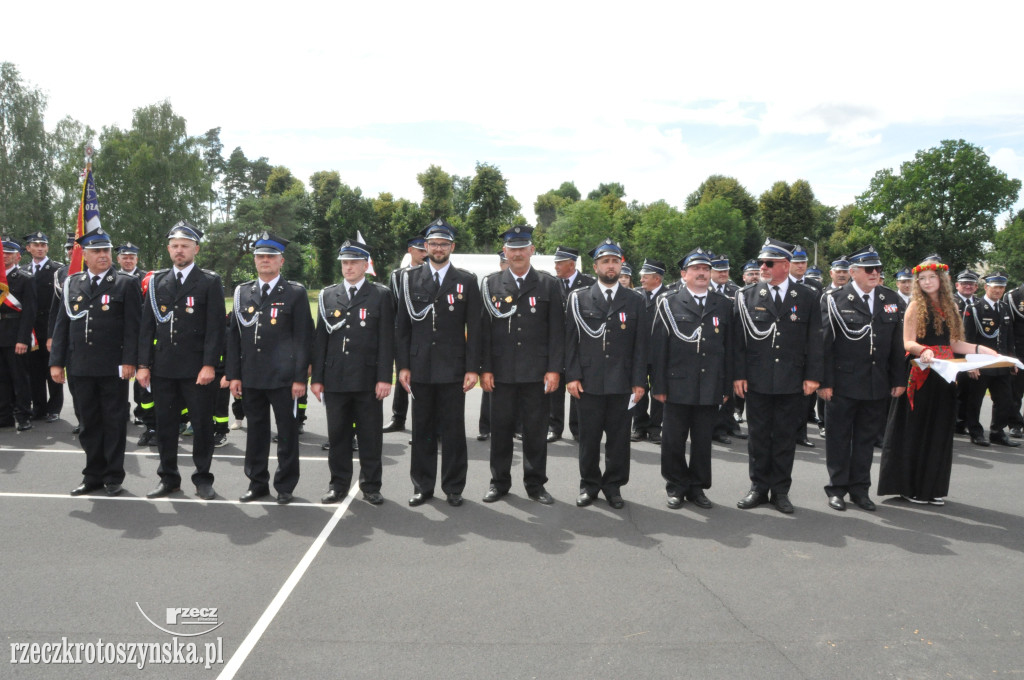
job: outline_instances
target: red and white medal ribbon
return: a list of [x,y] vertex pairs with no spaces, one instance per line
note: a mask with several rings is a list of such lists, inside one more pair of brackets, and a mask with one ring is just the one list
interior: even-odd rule
[[449,305],[453,305],[455,300],[455,299],[454,295],[450,294],[446,296],[449,303]]
[[529,303],[531,307],[535,307],[536,305],[536,297],[529,297]]
[[271,318],[276,318],[278,315],[278,308],[276,307],[272,307],[270,311],[270,314]]
[[108,295],[103,295],[102,297],[101,295],[101,300],[102,304],[109,304],[110,300],[110,296]]
[[627,317],[626,313],[623,312],[619,314],[620,322],[623,324],[627,323],[626,322]]
[[362,307],[359,311],[359,318],[364,321],[367,317],[367,309]]
[[195,298],[191,296],[187,297],[186,298],[186,306],[189,307],[194,307]]

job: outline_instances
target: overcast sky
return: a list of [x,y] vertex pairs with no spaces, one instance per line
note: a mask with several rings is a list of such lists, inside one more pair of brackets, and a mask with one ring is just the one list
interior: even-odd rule
[[734,175],[755,197],[779,180],[807,179],[822,203],[839,206],[853,201],[878,169],[894,167],[946,139],[962,138],[985,149],[995,165],[1012,177],[1024,178],[1024,62],[1017,37],[1024,18],[1024,4],[1004,2],[701,2],[432,2],[321,3],[296,0],[287,3],[141,2],[26,3],[5,7],[0,61],[10,61],[49,96],[47,127],[67,114],[98,129],[111,124],[129,128],[133,109],[168,99],[195,136],[219,125],[226,154],[239,145],[250,158],[265,156],[305,180],[317,170],[338,170],[343,181],[372,197],[385,190],[419,202],[423,196],[414,176],[434,163],[453,175],[473,175],[476,161],[498,165],[531,224],[535,197],[569,179],[585,194],[602,182],[621,182],[629,199],[646,203],[661,199],[677,206],[710,174]]

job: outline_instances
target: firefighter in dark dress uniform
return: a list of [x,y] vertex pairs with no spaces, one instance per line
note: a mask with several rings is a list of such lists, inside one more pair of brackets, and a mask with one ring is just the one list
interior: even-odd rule
[[[57,270],[53,279],[54,294],[50,304],[45,344],[49,352],[52,342],[53,332],[58,315],[63,313],[63,306],[62,293],[64,281],[67,277],[73,253],[76,243],[74,233],[69,233],[66,238],[65,249],[67,264],[61,265]],[[81,419],[73,386],[73,377],[67,373],[66,377],[67,385],[71,398],[76,424],[71,433],[76,435],[81,431]]]
[[244,470],[250,481],[248,490],[238,500],[248,503],[268,495],[270,482],[268,463],[271,439],[270,417],[273,410],[278,434],[277,456],[278,465],[273,482],[279,504],[291,503],[299,477],[298,417],[298,399],[305,394],[310,361],[313,326],[306,289],[300,284],[282,279],[280,273],[288,240],[266,232],[256,241],[253,253],[259,278],[239,285],[234,292],[233,321],[227,333],[226,373],[233,396],[241,396],[247,424]]
[[[424,236],[422,231],[407,241],[407,252],[410,256],[410,262],[409,266],[396,269],[390,274],[389,287],[395,301],[399,300],[402,279],[408,272],[422,264],[427,256]],[[405,430],[409,404],[408,393],[403,389],[395,389],[392,400],[392,416],[390,422],[382,429],[385,433]]]
[[[574,290],[591,287],[595,282],[594,278],[580,272],[577,267],[580,250],[562,245],[557,247],[554,256],[554,264],[562,295],[563,310],[570,293]],[[550,444],[561,439],[564,430],[565,408],[565,375],[563,370],[556,390],[549,395],[550,410],[547,440]],[[573,439],[579,439],[578,401],[570,396],[569,405],[569,428]]]
[[[739,439],[746,439],[747,435],[741,430],[735,416],[735,404],[736,398],[730,388],[727,401],[719,407],[713,434],[713,440],[726,445],[732,444],[730,435]],[[711,278],[709,289],[733,301],[740,287],[729,279],[730,263],[728,256],[723,254],[715,254],[708,252],[711,259]]]
[[18,243],[6,236],[2,238],[4,261],[8,288],[0,305],[0,426],[8,427],[16,424],[18,432],[31,429],[32,399],[28,362],[28,356],[33,344],[33,329],[36,318],[36,287],[32,275],[21,270],[17,265],[21,250]]
[[38,349],[30,351],[28,358],[28,368],[32,398],[32,418],[39,421],[54,422],[58,420],[64,401],[64,387],[52,381],[49,369],[49,352],[46,346],[49,326],[49,317],[54,295],[54,277],[60,266],[48,257],[48,237],[43,232],[36,232],[25,237],[26,248],[32,256],[32,261],[22,268],[34,277],[36,304],[36,314],[33,326]]
[[[663,407],[662,403],[650,398],[650,368],[648,359],[648,377],[644,384],[645,392],[633,408],[630,440],[635,442],[647,439],[655,444],[660,444],[662,431]],[[663,283],[666,268],[665,263],[659,260],[645,258],[640,270],[641,284],[637,291],[643,295],[648,318],[652,317],[658,297],[667,290]]]
[[[966,315],[968,309],[976,303],[977,297],[975,296],[980,278],[979,274],[969,269],[964,269],[956,276],[954,299],[960,312],[963,316],[965,332],[969,321]],[[957,411],[955,434],[970,435],[967,423],[970,379],[959,375],[956,389]],[[981,436],[978,445],[983,446],[987,445],[984,436]]]

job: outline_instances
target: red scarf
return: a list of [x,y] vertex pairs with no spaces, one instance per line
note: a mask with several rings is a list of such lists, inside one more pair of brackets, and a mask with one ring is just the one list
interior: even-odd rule
[[[916,363],[912,363],[907,390],[907,397],[912,411],[914,407],[914,394],[925,382],[930,372],[930,368],[920,368]],[[950,346],[925,346],[926,349],[932,349],[935,359],[952,359],[954,355]]]

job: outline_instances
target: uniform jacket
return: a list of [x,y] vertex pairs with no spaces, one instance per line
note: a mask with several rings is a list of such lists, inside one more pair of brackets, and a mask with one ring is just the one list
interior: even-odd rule
[[40,345],[44,345],[48,335],[50,325],[49,320],[51,308],[54,296],[54,276],[61,266],[48,258],[43,267],[36,274],[32,272],[33,263],[23,266],[24,272],[32,274],[35,291],[36,307],[35,320],[33,324],[37,340]]
[[[735,299],[736,292],[741,288],[731,281],[728,281],[724,284],[725,288],[723,295],[731,300]],[[708,289],[715,292],[719,292],[717,288],[718,284],[711,282]]]
[[[726,297],[709,289],[702,314],[689,289],[682,287],[661,297],[654,317],[651,353],[651,395],[666,394],[668,402],[688,405],[719,406],[732,390],[734,356],[731,347],[735,340],[733,330],[733,302]],[[700,343],[680,340],[665,315],[670,313],[679,332],[687,337],[701,328]]]
[[592,286],[596,283],[596,279],[577,270],[577,274],[567,290],[562,279],[558,279],[558,283],[562,294],[563,304],[564,305],[570,293],[575,290],[583,288],[588,288]]
[[1015,355],[1019,358],[1024,357],[1024,283],[1020,286],[1012,291],[1007,291],[1002,300],[1010,310],[1011,314],[1014,337],[1015,351]]
[[484,280],[484,306],[494,305],[499,313],[508,312],[514,305],[516,312],[507,318],[494,318],[487,310],[483,312],[481,355],[481,371],[493,373],[497,382],[517,383],[540,382],[547,372],[561,373],[563,367],[565,326],[559,282],[554,276],[531,267],[520,291],[510,268],[488,275]]
[[[835,393],[844,397],[862,400],[877,400],[889,397],[891,388],[906,385],[905,356],[903,341],[903,321],[905,305],[896,291],[880,285],[872,291],[874,314],[870,313],[867,303],[858,295],[851,282],[821,298],[824,373],[821,387],[834,389]],[[846,337],[843,327],[854,334],[869,324],[873,330],[864,337],[855,341]],[[835,302],[833,310],[830,300]]]
[[81,318],[72,320],[62,300],[56,315],[49,366],[66,367],[70,375],[116,377],[120,365],[137,366],[138,346],[141,309],[141,291],[138,280],[133,277],[110,270],[102,279],[94,294],[91,290],[91,281],[86,271],[70,276],[68,306],[72,315],[89,312]]
[[824,292],[821,284],[812,279],[804,278],[797,280],[790,276],[791,284],[795,283],[799,285],[803,285],[811,288],[817,292],[820,296]]
[[[238,300],[227,335],[226,376],[228,380],[242,380],[243,388],[272,389],[306,382],[310,362],[313,327],[306,290],[302,285],[281,278],[268,295],[266,301],[261,303],[261,284],[258,279],[240,284],[236,290]],[[239,320],[245,323],[256,321],[246,328]]]
[[[18,343],[31,345],[33,327],[36,320],[36,287],[34,278],[31,274],[14,267],[7,276],[9,291],[21,304],[21,310],[17,311],[7,304],[6,300],[0,304],[0,347],[12,347]],[[40,342],[45,343],[45,337]]]
[[[322,311],[318,311],[312,351],[312,383],[322,383],[327,392],[355,392],[374,391],[377,383],[391,383],[394,357],[394,301],[389,289],[380,284],[363,281],[353,301],[349,301],[347,286],[344,282],[324,288],[321,295]],[[328,325],[335,326],[344,320],[344,324],[329,332]]]
[[[584,392],[595,395],[624,394],[631,392],[635,386],[646,386],[648,349],[650,325],[644,296],[633,290],[620,286],[609,305],[601,283],[594,283],[588,288],[577,289],[569,295],[565,318],[566,382],[581,380]],[[605,332],[600,338],[592,338],[578,326],[580,321],[594,331],[605,324]],[[578,306],[579,320],[574,312]]]
[[[141,328],[139,339],[139,364],[149,366],[153,375],[165,378],[182,379],[195,378],[203,366],[218,366],[225,351],[225,327],[223,321],[225,313],[224,293],[220,275],[195,266],[181,286],[177,283],[173,269],[161,270],[154,273],[143,301]],[[157,322],[157,312],[162,316],[172,314],[171,319],[163,323]],[[133,274],[124,274],[136,278]]]
[[[976,297],[973,303],[964,309],[964,320],[965,342],[973,344],[979,344],[992,349],[1003,355],[1014,356],[1016,343],[1014,334],[1013,312],[1007,303],[1002,300],[996,302],[995,307],[990,306],[985,297]],[[1011,368],[1000,368],[982,369],[986,375],[1002,375],[1011,373]]]
[[[801,394],[803,381],[821,382],[823,370],[820,305],[819,294],[809,287],[791,283],[779,309],[775,305],[770,284],[766,281],[746,286],[737,293],[734,324],[735,380],[747,380],[749,390],[764,394]],[[768,334],[762,339],[757,339],[744,328],[743,316],[748,317],[755,333]]]
[[[450,266],[438,290],[434,286],[432,265],[424,265],[407,271],[408,298],[403,287],[398,300],[396,331],[396,364],[399,370],[410,369],[413,381],[428,383],[462,383],[467,372],[480,373],[480,339],[483,320],[480,294],[476,276],[468,271]],[[434,308],[421,321],[414,321],[409,313],[409,306],[417,316],[432,303]]]
[[53,287],[53,296],[50,303],[50,307],[48,317],[48,324],[46,336],[47,339],[52,338],[55,325],[58,315],[63,313],[63,304],[62,300],[63,284],[68,275],[69,265],[66,264],[59,267],[55,272],[52,283]]

